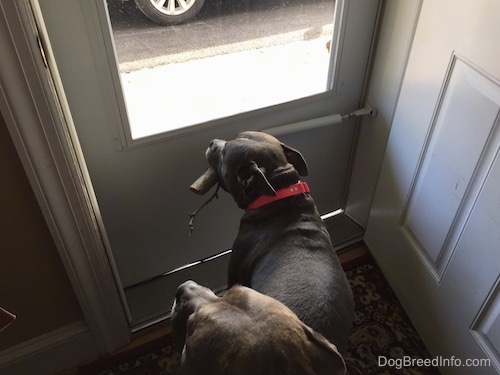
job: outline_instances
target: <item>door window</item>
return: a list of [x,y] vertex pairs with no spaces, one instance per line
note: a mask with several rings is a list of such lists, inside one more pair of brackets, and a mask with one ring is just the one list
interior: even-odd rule
[[135,0],[135,2],[110,0],[108,6],[121,82],[128,115],[130,136],[132,140],[282,103],[325,92],[327,87],[330,57],[329,45],[332,37],[334,13],[334,0],[292,0],[285,2],[280,0],[260,1],[240,0],[212,1],[201,4],[202,0],[181,1]]

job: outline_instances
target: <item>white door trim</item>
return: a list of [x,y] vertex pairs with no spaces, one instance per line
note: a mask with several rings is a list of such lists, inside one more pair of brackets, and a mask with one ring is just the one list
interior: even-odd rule
[[67,325],[4,350],[0,352],[0,372],[12,375],[37,374],[55,374],[83,361],[94,359],[98,357],[92,337],[85,322],[79,321]]
[[121,288],[114,273],[114,265],[106,250],[106,239],[98,229],[99,215],[92,189],[86,176],[85,165],[82,161],[78,141],[73,135],[71,119],[65,107],[64,98],[57,98],[53,89],[58,77],[51,76],[41,56],[28,0],[18,1],[0,0],[0,53],[2,60],[0,67],[0,108],[31,185],[38,201],[85,317],[99,354],[106,354],[131,341],[126,310],[122,304],[120,294]]

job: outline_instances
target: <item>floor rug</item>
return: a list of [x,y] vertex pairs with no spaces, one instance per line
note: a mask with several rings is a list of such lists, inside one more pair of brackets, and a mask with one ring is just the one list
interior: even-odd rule
[[374,374],[387,374],[430,375],[439,374],[439,370],[433,367],[417,366],[419,360],[423,361],[431,358],[394,293],[387,283],[383,275],[369,254],[343,265],[355,298],[355,315],[353,328],[349,337],[348,352],[345,357],[349,375]]
[[[415,365],[418,360],[431,358],[387,282],[369,254],[365,254],[343,265],[355,297],[355,319],[349,342],[348,352],[345,357],[349,375],[384,374],[407,374],[411,375],[430,374],[440,374],[436,368],[428,367],[408,366],[412,360]],[[164,336],[144,344],[130,352],[126,352],[79,367],[78,375],[178,375],[180,361],[179,354],[174,351],[170,336]]]

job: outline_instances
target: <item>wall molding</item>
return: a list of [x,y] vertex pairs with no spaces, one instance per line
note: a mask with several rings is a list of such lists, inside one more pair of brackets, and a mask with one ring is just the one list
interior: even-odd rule
[[[72,121],[66,110],[64,99],[57,96],[54,89],[58,79],[57,71],[49,70],[40,52],[39,45],[40,36],[36,28],[30,0],[18,1],[0,0],[0,53],[2,60],[0,67],[0,108],[19,156],[55,243],[59,254],[81,307],[97,352],[107,354],[131,341],[126,311],[121,298],[121,287],[115,275],[113,261],[107,252],[105,234],[101,233],[98,226],[99,214],[92,188],[85,176],[86,172],[85,165],[81,161],[78,140],[72,137]],[[50,60],[50,47],[45,40],[46,56]]]
[[95,349],[89,329],[85,323],[81,321],[69,325],[32,339],[0,352],[0,371],[13,375],[18,375],[41,373],[47,374],[59,372],[76,364],[96,358],[98,354]]

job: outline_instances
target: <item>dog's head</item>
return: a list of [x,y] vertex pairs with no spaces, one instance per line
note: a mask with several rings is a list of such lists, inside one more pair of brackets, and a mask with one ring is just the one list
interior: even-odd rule
[[174,346],[181,351],[185,344],[187,323],[190,316],[202,306],[220,299],[209,289],[200,285],[193,281],[189,280],[178,286],[171,311]]
[[220,140],[216,139],[212,140],[206,152],[206,158],[211,167],[216,171],[221,187],[232,195],[239,207],[244,208],[252,201],[262,195],[276,195],[276,190],[297,182],[301,176],[307,176],[308,172],[306,163],[300,152],[286,145],[271,135],[261,132],[248,131],[240,134],[236,139],[229,141]]
[[222,373],[244,375],[259,373],[271,374],[316,375],[339,375],[345,373],[345,363],[337,348],[322,336],[306,325],[286,306],[274,299],[249,288],[237,285],[228,290],[222,298],[216,297],[212,291],[189,280],[178,288],[172,312],[174,334],[183,335],[182,374],[197,374],[202,368],[204,374],[210,375]]

